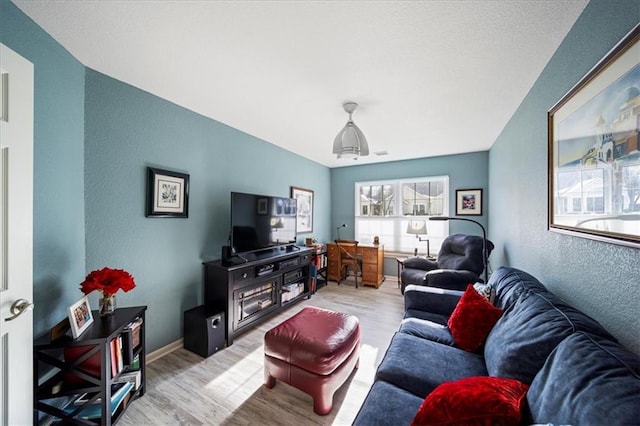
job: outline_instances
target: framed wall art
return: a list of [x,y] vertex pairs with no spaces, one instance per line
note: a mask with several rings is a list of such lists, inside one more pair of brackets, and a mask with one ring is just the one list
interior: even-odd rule
[[626,36],[548,112],[548,221],[550,230],[640,248],[640,24]]
[[311,190],[291,186],[291,198],[297,199],[297,214],[296,212],[297,230],[297,234],[306,233],[311,233],[313,230],[313,214],[314,192]]
[[165,217],[188,218],[189,177],[188,174],[148,167],[147,170],[147,192],[146,217]]
[[75,303],[67,308],[69,322],[72,333],[74,339],[78,337],[94,322],[87,295]]
[[456,191],[456,215],[460,216],[463,215],[482,215],[482,189],[460,189]]

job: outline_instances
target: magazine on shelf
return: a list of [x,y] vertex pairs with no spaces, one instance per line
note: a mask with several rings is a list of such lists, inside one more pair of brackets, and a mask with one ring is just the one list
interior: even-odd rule
[[[122,383],[113,385],[112,390],[117,389],[112,392],[110,407],[111,411],[111,415],[115,414],[118,408],[128,393],[133,389],[134,385],[132,382]],[[96,419],[102,417],[102,402],[100,397],[93,402],[85,406],[76,416],[83,419]],[[76,410],[79,404],[78,400],[84,398],[85,401],[89,400],[91,397],[86,394],[82,394],[74,404],[71,404],[64,408],[64,411],[69,414]]]

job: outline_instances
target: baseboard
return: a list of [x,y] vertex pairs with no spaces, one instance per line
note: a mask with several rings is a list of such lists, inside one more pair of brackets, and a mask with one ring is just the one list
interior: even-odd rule
[[183,347],[183,338],[173,342],[146,355],[146,363],[148,364],[166,355],[179,348]]

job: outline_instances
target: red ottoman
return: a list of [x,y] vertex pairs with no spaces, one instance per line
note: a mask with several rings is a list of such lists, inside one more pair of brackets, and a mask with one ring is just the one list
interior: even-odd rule
[[277,379],[288,384],[312,396],[314,403],[314,412],[320,415],[326,415],[331,411],[333,403],[333,394],[346,380],[359,363],[360,334],[359,319],[354,316],[315,307],[305,307],[297,314],[265,333],[265,384],[268,389],[274,388]]

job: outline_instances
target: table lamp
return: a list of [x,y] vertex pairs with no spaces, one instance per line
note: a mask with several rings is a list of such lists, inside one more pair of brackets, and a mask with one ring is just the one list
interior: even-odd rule
[[[416,235],[416,239],[420,242],[427,242],[427,258],[430,254],[429,238],[423,239],[419,235],[427,235],[427,229],[425,220],[409,220],[406,233]],[[414,256],[417,256],[418,249],[417,246],[414,250]]]

